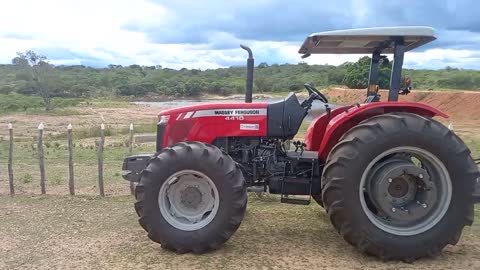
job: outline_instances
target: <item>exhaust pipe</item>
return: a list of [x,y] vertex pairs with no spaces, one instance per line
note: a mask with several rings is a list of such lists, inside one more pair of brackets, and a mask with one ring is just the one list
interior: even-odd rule
[[246,86],[245,103],[251,103],[252,101],[253,87],[253,82],[254,64],[254,60],[253,55],[251,50],[248,46],[242,45],[240,45],[241,48],[247,51],[249,55],[247,61],[247,69]]

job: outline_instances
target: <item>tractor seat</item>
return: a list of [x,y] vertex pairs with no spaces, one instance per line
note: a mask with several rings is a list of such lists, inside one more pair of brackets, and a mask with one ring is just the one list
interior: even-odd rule
[[377,94],[373,94],[368,96],[367,96],[366,100],[363,102],[366,103],[376,102],[380,101],[380,96]]

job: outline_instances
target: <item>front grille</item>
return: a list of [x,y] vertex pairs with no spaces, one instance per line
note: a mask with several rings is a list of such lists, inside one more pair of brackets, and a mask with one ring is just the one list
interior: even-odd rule
[[162,151],[163,147],[164,133],[166,125],[166,123],[161,123],[157,125],[156,145],[156,152]]

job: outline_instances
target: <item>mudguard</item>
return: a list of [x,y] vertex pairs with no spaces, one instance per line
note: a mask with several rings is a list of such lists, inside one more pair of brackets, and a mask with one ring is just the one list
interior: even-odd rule
[[331,149],[339,140],[344,133],[362,121],[373,116],[393,112],[407,112],[429,117],[440,116],[448,119],[448,115],[428,105],[415,102],[371,102],[373,103],[361,104],[357,104],[344,110],[344,112],[337,115],[331,119],[326,127],[319,149],[319,157],[325,161]]
[[336,116],[344,112],[354,105],[347,105],[349,106],[344,106],[331,109],[330,113],[324,113],[312,121],[309,126],[306,133],[305,138],[306,149],[310,151],[318,151],[327,127],[330,120]]

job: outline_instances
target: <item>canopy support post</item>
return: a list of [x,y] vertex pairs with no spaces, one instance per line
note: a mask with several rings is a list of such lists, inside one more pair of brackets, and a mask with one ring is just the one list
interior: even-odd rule
[[372,55],[370,69],[369,73],[369,77],[367,89],[367,97],[368,97],[372,95],[376,95],[376,87],[378,83],[378,79],[379,63],[381,58],[379,50],[375,50]]
[[394,57],[390,80],[390,87],[389,92],[388,101],[398,101],[398,97],[400,89],[400,85],[402,69],[404,57],[405,47],[403,38],[398,38],[400,39],[395,40],[394,49]]

